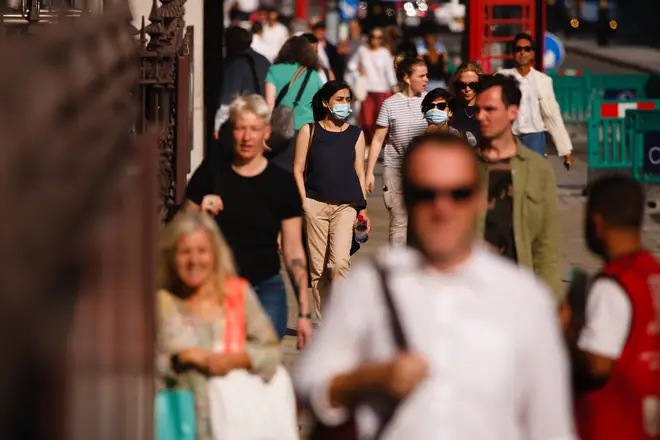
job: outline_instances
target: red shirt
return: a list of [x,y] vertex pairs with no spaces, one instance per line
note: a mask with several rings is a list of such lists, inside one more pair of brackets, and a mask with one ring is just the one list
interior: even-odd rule
[[649,252],[644,251],[630,255],[612,262],[603,268],[602,275],[616,280],[627,294],[631,302],[632,310],[632,318],[630,334],[619,359],[616,363],[611,375],[603,388],[583,395],[577,398],[575,404],[577,426],[581,440],[660,440],[660,265]]

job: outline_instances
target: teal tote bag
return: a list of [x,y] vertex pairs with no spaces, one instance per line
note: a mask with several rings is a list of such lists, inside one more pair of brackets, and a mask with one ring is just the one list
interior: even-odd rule
[[164,390],[157,393],[155,400],[155,440],[196,440],[196,419],[194,399],[193,391],[180,389],[175,390]]

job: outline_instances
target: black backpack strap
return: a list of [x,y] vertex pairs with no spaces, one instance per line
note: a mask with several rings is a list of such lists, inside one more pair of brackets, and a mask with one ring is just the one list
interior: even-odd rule
[[295,108],[299,103],[303,93],[308,83],[311,76],[313,70],[309,68],[307,68],[307,72],[304,79],[302,84],[299,90],[295,100],[293,103],[293,108]]
[[301,71],[299,68],[294,74],[294,75],[290,81],[286,84],[278,94],[276,98],[275,107],[279,106],[281,102],[287,94],[293,82],[299,77]]

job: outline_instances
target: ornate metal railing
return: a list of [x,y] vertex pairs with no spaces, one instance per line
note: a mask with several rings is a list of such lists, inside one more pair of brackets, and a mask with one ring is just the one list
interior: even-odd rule
[[184,5],[187,0],[161,0],[160,6],[154,1],[149,18],[150,23],[146,25],[143,17],[139,37],[141,56],[140,98],[142,109],[140,120],[136,124],[137,133],[144,132],[149,126],[156,124],[159,128],[158,145],[159,157],[160,218],[166,222],[176,211],[184,196],[187,175],[190,170],[190,154],[193,144],[192,136],[193,84],[192,78],[193,58],[193,30],[191,26],[185,27],[184,16]]

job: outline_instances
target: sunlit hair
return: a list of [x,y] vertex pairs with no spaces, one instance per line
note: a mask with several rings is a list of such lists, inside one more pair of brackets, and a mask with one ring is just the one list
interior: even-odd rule
[[221,295],[226,294],[225,285],[226,278],[237,276],[236,266],[234,262],[233,254],[213,218],[205,213],[197,211],[180,212],[162,231],[159,245],[158,266],[158,290],[163,289],[176,295],[180,294],[183,286],[175,267],[175,259],[179,240],[184,236],[200,229],[206,232],[211,241],[214,260],[214,274],[217,292]]
[[450,84],[450,90],[452,94],[457,95],[459,91],[457,86],[459,81],[462,74],[468,72],[473,72],[477,74],[480,78],[485,73],[479,63],[472,61],[471,61],[460,64],[451,79]]
[[263,97],[257,94],[252,94],[248,95],[240,95],[234,98],[229,107],[229,119],[233,124],[240,115],[246,112],[252,112],[269,124],[271,116],[271,110]]
[[406,76],[410,77],[412,74],[416,66],[422,67],[426,66],[425,61],[417,58],[407,57],[396,63],[395,61],[395,67],[397,79],[399,82],[403,83]]

